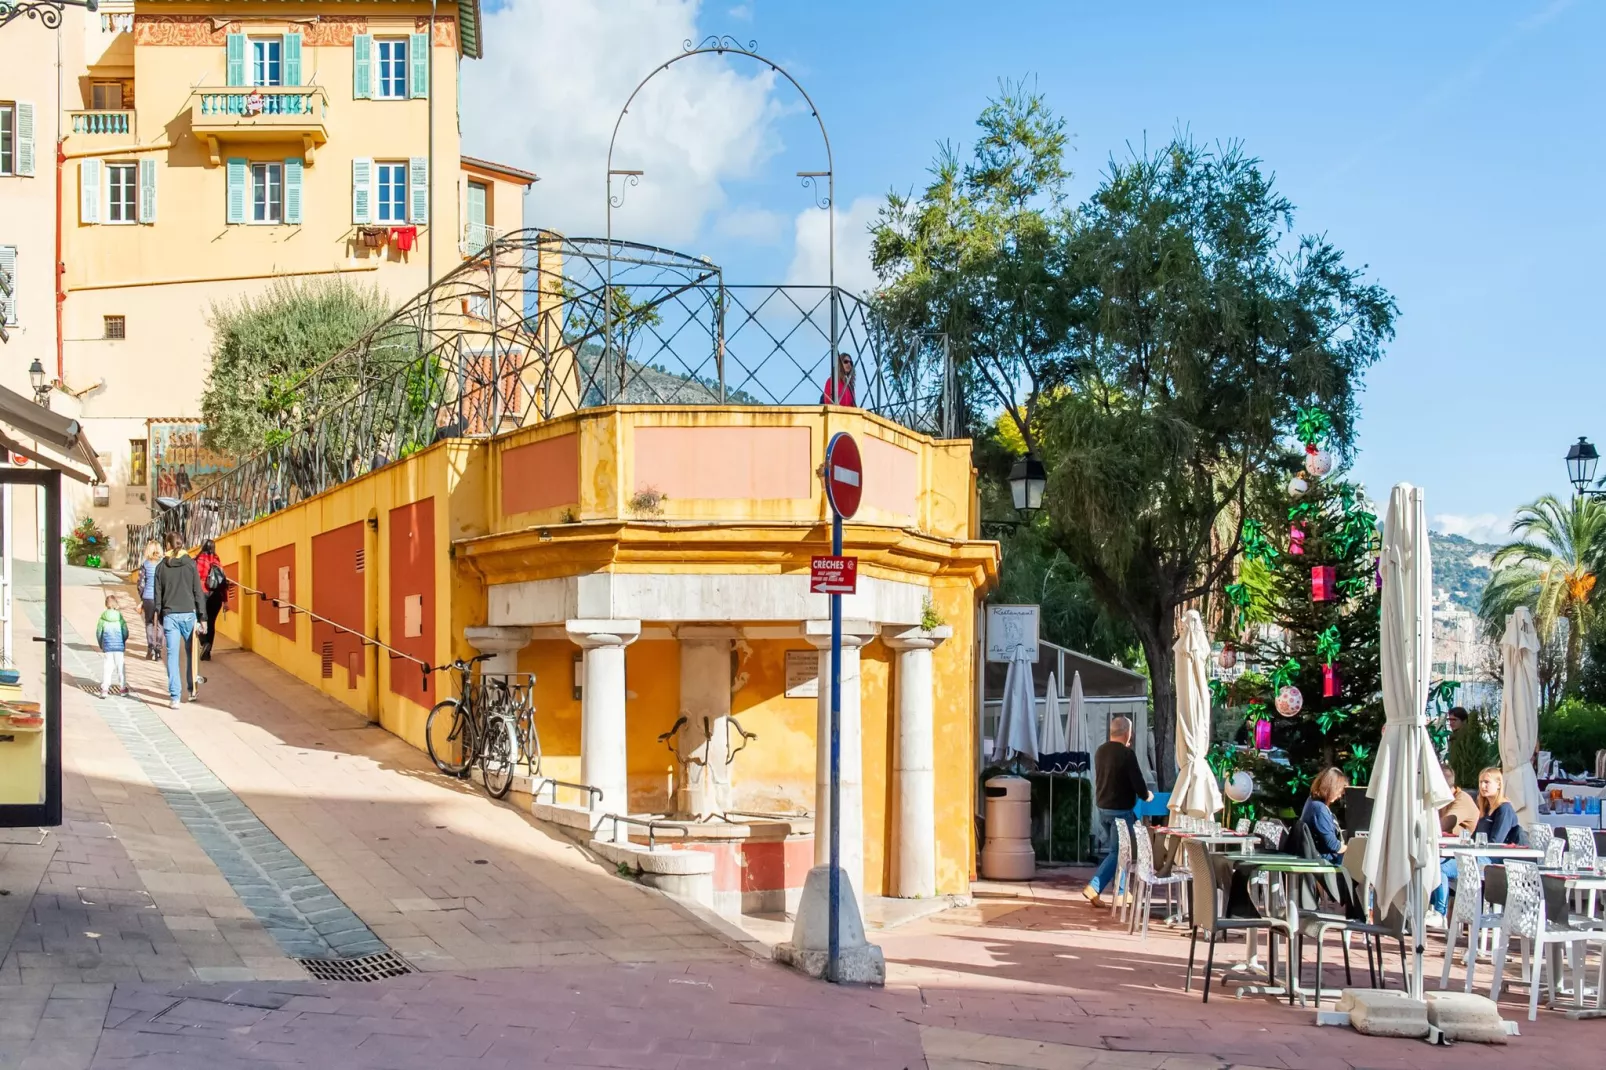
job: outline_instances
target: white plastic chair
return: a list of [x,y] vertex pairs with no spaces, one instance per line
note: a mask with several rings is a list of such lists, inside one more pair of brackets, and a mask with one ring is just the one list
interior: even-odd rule
[[1251,831],[1252,824],[1250,818],[1242,818],[1236,824],[1235,831],[1239,836],[1246,835]]
[[1152,907],[1154,888],[1159,887],[1165,888],[1168,916],[1175,913],[1180,897],[1173,894],[1177,887],[1188,882],[1191,878],[1185,870],[1166,876],[1158,876],[1154,864],[1152,838],[1146,828],[1138,826],[1133,829],[1134,861],[1134,883],[1132,905],[1133,912],[1129,920],[1129,933],[1137,930],[1141,915],[1141,937],[1146,940]]
[[1117,839],[1117,865],[1114,877],[1112,907],[1119,919],[1125,921],[1129,917],[1127,912],[1132,892],[1132,879],[1131,875],[1133,848],[1132,831],[1126,821],[1118,819],[1113,823]]
[[1499,930],[1501,915],[1497,912],[1484,912],[1482,867],[1471,852],[1455,852],[1458,872],[1452,913],[1447,925],[1444,969],[1441,978],[1441,991],[1448,986],[1458,935],[1464,927],[1467,932],[1467,946],[1463,961],[1466,968],[1465,991],[1470,994],[1473,990],[1478,948],[1485,932]]
[[[1572,858],[1579,872],[1589,872],[1596,865],[1598,857],[1593,831],[1585,827],[1567,826],[1565,830],[1567,843],[1566,854]],[[1591,919],[1596,918],[1597,900],[1597,889],[1590,888],[1574,891],[1574,909]]]
[[1545,853],[1555,839],[1553,829],[1547,824],[1541,822],[1523,826],[1530,847]]
[[[1530,863],[1511,861],[1506,864],[1507,898],[1495,951],[1494,972],[1489,997],[1497,1002],[1504,978],[1505,960],[1513,939],[1521,939],[1528,976],[1530,1021],[1536,1020],[1539,986],[1549,980],[1549,1006],[1554,1007],[1558,985],[1549,948],[1583,944],[1586,957],[1589,943],[1601,944],[1603,955],[1597,987],[1606,991],[1606,930],[1574,927],[1565,920],[1553,921],[1547,917],[1542,879],[1538,867]],[[1574,980],[1575,990],[1582,990],[1583,981],[1580,957]]]

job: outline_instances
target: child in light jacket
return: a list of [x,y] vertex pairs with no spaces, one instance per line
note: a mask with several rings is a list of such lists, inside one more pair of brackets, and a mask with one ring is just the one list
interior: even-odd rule
[[115,596],[108,596],[105,601],[105,610],[98,620],[96,632],[98,642],[103,655],[103,669],[100,698],[108,698],[114,678],[120,692],[127,693],[126,673],[124,657],[129,629],[127,622],[118,608]]

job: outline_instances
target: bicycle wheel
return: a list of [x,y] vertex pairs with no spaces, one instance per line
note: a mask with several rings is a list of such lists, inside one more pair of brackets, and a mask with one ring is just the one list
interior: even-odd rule
[[455,698],[448,698],[436,704],[427,717],[425,729],[427,751],[437,766],[446,775],[461,777],[471,767],[475,752],[472,719]]
[[500,799],[505,797],[511,788],[517,747],[510,720],[503,716],[493,716],[488,720],[484,744],[480,757],[480,762],[485,790],[494,798]]

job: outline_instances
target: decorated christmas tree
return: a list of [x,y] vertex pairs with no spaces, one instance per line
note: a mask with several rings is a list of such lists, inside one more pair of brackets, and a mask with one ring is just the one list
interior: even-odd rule
[[1244,554],[1235,583],[1228,585],[1223,658],[1242,659],[1246,671],[1230,684],[1218,685],[1217,696],[1226,706],[1243,710],[1246,720],[1245,739],[1262,752],[1276,747],[1287,753],[1288,767],[1252,760],[1233,763],[1253,769],[1261,804],[1298,807],[1313,777],[1330,764],[1343,768],[1357,785],[1366,783],[1383,724],[1379,653],[1380,609],[1377,520],[1359,485],[1348,481],[1324,446],[1329,422],[1320,411],[1306,410],[1297,422],[1304,449],[1303,466],[1287,485],[1286,508],[1264,518],[1243,520]]

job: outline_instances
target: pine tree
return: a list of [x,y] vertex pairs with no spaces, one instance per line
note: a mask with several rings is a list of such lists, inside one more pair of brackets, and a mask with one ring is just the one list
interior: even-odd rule
[[[1312,778],[1326,766],[1339,765],[1357,785],[1366,782],[1384,722],[1380,674],[1380,594],[1377,581],[1378,535],[1375,516],[1360,486],[1345,479],[1320,446],[1325,425],[1320,413],[1305,412],[1301,418],[1301,436],[1308,444],[1305,470],[1289,484],[1304,493],[1289,498],[1287,512],[1262,521],[1244,520],[1245,559],[1237,583],[1227,587],[1228,623],[1249,663],[1248,670],[1226,692],[1227,703],[1245,708],[1247,718],[1271,721],[1271,746],[1286,751],[1290,766],[1286,770],[1262,761],[1253,763],[1263,802],[1297,805]],[[1299,711],[1290,717],[1279,714],[1277,696],[1289,686],[1298,690]],[[1271,627],[1251,622],[1270,617]]]

